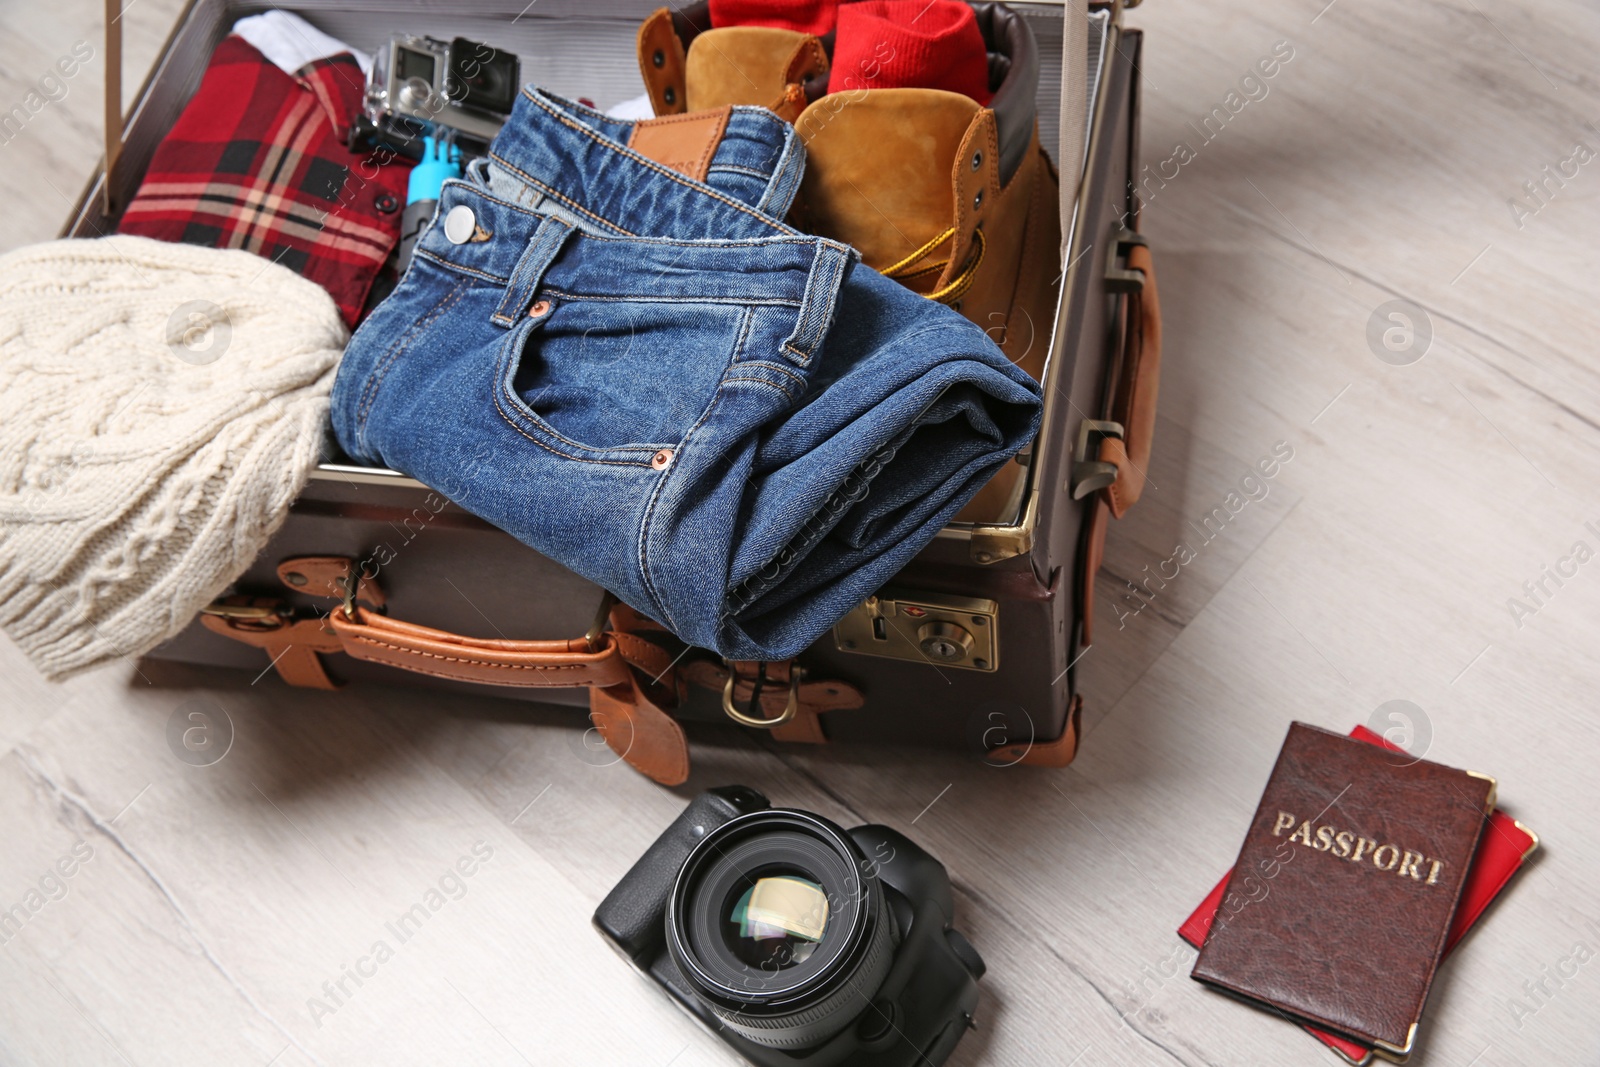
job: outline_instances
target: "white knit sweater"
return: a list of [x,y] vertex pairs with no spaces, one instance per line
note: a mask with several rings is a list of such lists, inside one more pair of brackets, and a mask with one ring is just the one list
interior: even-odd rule
[[48,242],[0,256],[0,626],[50,678],[60,678],[123,656],[138,656],[180,630],[248,566],[283,520],[318,459],[325,435],[327,397],[347,334],[332,299],[316,284],[250,253],[116,237]]

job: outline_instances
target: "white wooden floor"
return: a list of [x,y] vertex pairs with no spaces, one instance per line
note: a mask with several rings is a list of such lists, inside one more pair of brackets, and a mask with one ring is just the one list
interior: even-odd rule
[[[1504,807],[1542,834],[1545,849],[1441,972],[1425,1024],[1418,1067],[1600,1063],[1600,832],[1595,819],[1600,741],[1600,562],[1587,562],[1533,603],[1523,591],[1582,543],[1600,552],[1600,163],[1563,162],[1600,149],[1600,11],[1550,0],[1149,1],[1128,18],[1146,30],[1143,157],[1153,168],[1183,142],[1193,154],[1152,198],[1144,225],[1158,256],[1168,342],[1154,485],[1107,550],[1112,572],[1135,578],[1189,541],[1197,557],[1120,629],[1109,615],[1082,666],[1090,707],[1084,753],[1067,771],[1001,770],[925,753],[698,746],[691,786],[666,792],[621,766],[595,768],[574,755],[576,729],[549,715],[530,725],[498,703],[379,688],[310,695],[264,680],[121,665],[55,688],[0,642],[0,907],[46,898],[0,950],[0,1065],[603,1064],[686,1067],[733,1060],[617,960],[587,925],[592,907],[695,789],[736,779],[844,822],[875,819],[908,829],[956,873],[960,924],[989,961],[980,1029],[958,1049],[958,1064],[1334,1064],[1333,1057],[1283,1022],[1199,988],[1174,928],[1229,864],[1291,717],[1343,730],[1401,699],[1429,757],[1497,775]],[[99,68],[92,63],[0,153],[0,248],[51,237],[97,155]],[[21,100],[59,54],[100,32],[93,0],[0,3],[0,111]],[[173,712],[200,697],[225,707],[237,731],[229,755],[209,768],[178,762],[165,739]],[[1213,542],[1199,546],[1187,523],[1210,511],[1281,441],[1294,456]],[[126,15],[131,93],[176,11],[176,0],[139,0]],[[1294,55],[1208,143],[1195,127],[1280,40]],[[1396,299],[1419,306],[1432,340],[1398,352],[1368,345],[1375,315]],[[444,880],[445,904],[404,944],[385,927]],[[447,876],[477,851],[472,878]]]

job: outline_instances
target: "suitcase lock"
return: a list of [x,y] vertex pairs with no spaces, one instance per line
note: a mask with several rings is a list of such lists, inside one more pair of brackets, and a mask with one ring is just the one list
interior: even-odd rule
[[992,600],[927,593],[898,593],[885,590],[853,609],[834,627],[835,646],[841,651],[927,663],[937,667],[951,667],[989,672],[998,666],[997,603]]

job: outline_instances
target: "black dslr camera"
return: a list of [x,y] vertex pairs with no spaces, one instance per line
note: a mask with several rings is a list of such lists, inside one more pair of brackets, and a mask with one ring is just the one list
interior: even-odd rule
[[710,790],[696,798],[604,899],[594,916],[595,927],[630,961],[751,1062],[762,1067],[919,1067],[943,1064],[971,1023],[985,964],[970,943],[951,926],[953,902],[948,874],[940,863],[897,831],[871,824],[846,831],[825,819],[802,811],[775,809],[754,789],[734,786]]

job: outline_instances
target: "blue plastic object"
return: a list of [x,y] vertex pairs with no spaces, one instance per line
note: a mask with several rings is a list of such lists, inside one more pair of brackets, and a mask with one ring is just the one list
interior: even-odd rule
[[438,138],[431,134],[424,137],[423,159],[413,167],[409,177],[407,204],[438,199],[444,182],[448,179],[462,177],[462,169],[459,150],[453,143],[441,144]]

